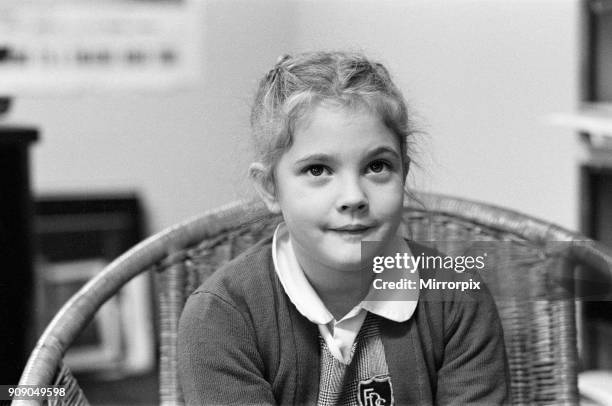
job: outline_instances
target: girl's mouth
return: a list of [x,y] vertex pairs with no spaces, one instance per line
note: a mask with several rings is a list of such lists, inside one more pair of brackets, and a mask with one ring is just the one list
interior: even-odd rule
[[375,227],[373,225],[357,224],[350,224],[339,227],[330,228],[330,230],[336,232],[349,235],[359,235],[364,234],[368,232]]

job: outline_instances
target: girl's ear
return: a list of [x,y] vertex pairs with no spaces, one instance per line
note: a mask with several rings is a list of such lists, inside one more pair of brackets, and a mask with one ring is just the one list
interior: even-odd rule
[[280,205],[278,201],[274,183],[268,167],[262,163],[258,162],[250,164],[249,171],[249,177],[252,181],[257,192],[264,202],[270,212],[277,214],[281,213]]

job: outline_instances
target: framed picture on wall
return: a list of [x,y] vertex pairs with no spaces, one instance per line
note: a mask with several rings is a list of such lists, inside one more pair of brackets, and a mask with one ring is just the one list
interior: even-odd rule
[[197,0],[132,1],[122,0],[79,1],[67,0],[25,2],[18,0],[3,0],[0,5],[0,65],[0,86],[5,94],[18,95],[65,94],[118,91],[163,91],[189,88],[202,79],[204,10],[205,2]]

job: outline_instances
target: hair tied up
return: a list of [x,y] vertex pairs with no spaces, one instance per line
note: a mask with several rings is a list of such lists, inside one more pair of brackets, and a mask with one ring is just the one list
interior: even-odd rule
[[283,63],[291,58],[291,56],[287,54],[283,54],[285,55],[282,55],[278,58],[276,63],[273,68],[269,71],[266,78],[268,83],[273,83],[279,77],[281,72],[283,69],[282,65]]
[[291,56],[287,54],[282,54],[277,60],[275,67],[281,67],[281,66],[283,63],[291,58]]

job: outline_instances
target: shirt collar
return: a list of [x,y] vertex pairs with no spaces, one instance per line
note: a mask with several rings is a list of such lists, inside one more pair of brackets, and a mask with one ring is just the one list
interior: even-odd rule
[[316,292],[307,279],[295,255],[289,233],[284,222],[278,225],[274,233],[272,245],[272,253],[275,270],[286,293],[299,312],[309,320],[314,323],[319,324],[326,324],[335,319],[325,306]]
[[[295,255],[290,236],[285,223],[280,223],[275,230],[272,245],[272,254],[275,271],[288,297],[302,315],[315,324],[327,324],[335,319],[326,307],[314,289],[308,281]],[[418,300],[418,292],[412,294],[414,300],[405,300],[405,292],[401,290],[386,290],[384,296],[385,300],[379,300],[382,294],[370,287],[370,291],[364,300],[357,306],[377,315],[396,322],[402,322],[410,319],[416,308]],[[395,250],[401,249],[411,255],[408,245],[402,237],[395,240],[399,245],[394,247]],[[385,271],[377,276],[385,281]]]

